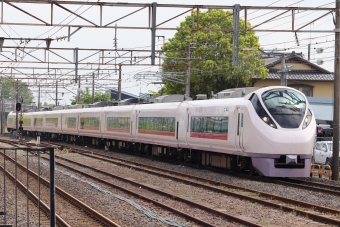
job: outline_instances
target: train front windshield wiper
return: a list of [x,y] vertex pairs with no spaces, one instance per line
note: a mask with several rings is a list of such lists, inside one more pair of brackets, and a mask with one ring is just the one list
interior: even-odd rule
[[289,109],[295,112],[302,112],[302,108],[294,107],[290,108]]
[[277,110],[278,109],[271,107],[273,108],[268,108],[269,111],[272,112],[270,111],[276,112]]
[[270,114],[274,115],[304,115],[301,113],[277,113],[276,114],[275,112]]
[[293,106],[291,107],[292,106],[280,105],[282,106],[276,106],[284,109],[288,109],[291,110],[295,112],[302,112],[302,110],[304,109]]

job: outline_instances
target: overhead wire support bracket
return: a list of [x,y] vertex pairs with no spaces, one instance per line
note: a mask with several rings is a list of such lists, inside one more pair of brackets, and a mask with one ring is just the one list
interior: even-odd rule
[[76,30],[71,33],[71,26],[68,26],[68,42],[70,42],[70,37],[82,28],[83,27],[78,27]]
[[233,39],[232,56],[232,62],[233,66],[238,66],[238,57],[239,41],[238,37],[239,33],[239,20],[240,4],[235,4],[233,11]]

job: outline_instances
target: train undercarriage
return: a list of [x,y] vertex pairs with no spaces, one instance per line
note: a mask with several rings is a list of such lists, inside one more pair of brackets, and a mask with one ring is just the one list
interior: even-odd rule
[[246,170],[251,174],[255,172],[254,168],[252,166],[251,159],[250,157],[246,157],[200,150],[171,147],[141,143],[135,143],[127,141],[84,136],[79,136],[67,134],[50,133],[35,131],[23,131],[23,136],[37,137],[38,135],[42,140],[53,141],[60,141],[82,145],[100,147],[106,150],[119,150],[154,157],[165,158],[183,163],[193,164],[199,167],[211,167],[223,169],[243,171]]

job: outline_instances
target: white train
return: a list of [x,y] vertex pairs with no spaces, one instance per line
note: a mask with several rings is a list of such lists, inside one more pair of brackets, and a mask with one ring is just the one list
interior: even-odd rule
[[[316,123],[308,102],[304,94],[294,89],[286,87],[265,87],[257,90],[241,98],[220,99],[153,104],[133,105],[51,111],[23,113],[23,133],[32,136],[38,135],[51,139],[112,147],[119,149],[129,149],[157,156],[169,156],[178,158],[182,160],[195,162],[202,165],[231,169],[243,169],[256,170],[260,175],[272,177],[308,177],[315,134]],[[7,127],[9,131],[15,130],[15,111],[8,114]]]

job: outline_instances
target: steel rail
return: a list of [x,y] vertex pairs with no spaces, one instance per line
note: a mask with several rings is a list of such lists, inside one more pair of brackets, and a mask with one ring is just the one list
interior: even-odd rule
[[338,196],[340,196],[340,187],[336,186],[328,185],[327,184],[315,183],[299,180],[289,179],[284,179],[280,180],[273,180],[272,182],[289,186],[296,187],[294,188],[306,189],[314,191],[326,193]]
[[[25,193],[28,192],[29,197],[33,203],[34,202],[37,206],[38,205],[39,199],[36,195],[26,188],[26,186],[19,181],[15,179],[15,177],[10,173],[6,170],[3,169],[3,166],[0,165],[0,170],[5,171],[10,180],[14,181],[12,182],[17,182],[17,185],[19,189]],[[58,226],[63,227],[71,227],[67,222],[58,215],[56,213],[56,222]],[[50,209],[47,204],[43,203],[45,202],[40,201],[40,206],[41,210],[47,214],[51,213],[50,212]],[[1,154],[3,154],[2,152]]]
[[[276,203],[264,200],[259,199],[249,196],[240,194],[222,189],[204,184],[195,182],[191,180],[184,179],[166,174],[140,168],[136,166],[129,166],[128,167],[144,171],[155,175],[169,178],[174,179],[181,182],[195,186],[200,187],[214,191],[223,194],[254,202],[279,209],[288,212],[295,212],[308,218],[316,220],[320,220],[326,222],[330,224],[340,225],[340,220],[338,220],[323,216],[310,212]],[[270,198],[275,199],[298,206],[303,206],[307,208],[318,209],[318,210],[338,215],[340,214],[339,210],[329,208],[303,202],[282,197],[258,191],[223,183],[219,182],[218,181],[218,185],[240,190],[252,192],[257,194],[260,196],[265,196]],[[108,176],[120,179],[129,183],[138,185],[148,189],[162,194],[166,193],[160,190],[150,187],[146,185],[137,183],[133,181],[96,169],[86,165],[69,160],[65,158],[60,157],[56,155],[55,157],[71,163],[79,165],[83,167],[88,168],[96,172],[108,175]],[[215,183],[216,186],[217,181],[211,181],[206,179],[184,174],[189,178],[194,178],[200,181],[210,181],[210,183],[216,182]],[[124,165],[124,163],[120,162],[115,162],[116,165]],[[81,153],[83,155],[88,156],[93,158],[95,156]],[[99,158],[99,160],[106,161],[110,162],[110,160],[104,159]],[[176,198],[181,199],[180,197],[173,195],[169,195]],[[177,172],[173,172],[173,174],[178,175],[182,175]],[[58,163],[59,166],[64,164]],[[84,172],[79,171],[80,174]],[[65,164],[64,167],[68,167]],[[187,203],[188,201],[182,201]]]
[[[238,197],[242,199],[246,199],[250,201],[260,203],[269,206],[277,208],[289,212],[294,212],[312,219],[321,220],[326,222],[332,224],[340,225],[340,220],[337,220],[330,218],[322,216],[309,212],[298,209],[293,208],[275,203],[262,200],[258,199],[248,196],[228,191],[204,184],[195,182],[189,179],[194,179],[202,182],[234,189],[252,192],[259,196],[263,196],[267,197],[288,203],[307,208],[317,209],[317,210],[334,214],[339,215],[340,211],[338,210],[304,202],[283,197],[246,188],[240,187],[235,185],[229,184],[223,182],[215,181],[186,174],[180,173],[173,171],[144,164],[126,160],[96,153],[95,155],[103,157],[105,158],[96,157],[92,154],[93,155],[88,154],[89,150],[80,149],[72,147],[65,145],[61,145],[64,147],[70,148],[72,150],[78,150],[80,154],[90,157],[120,165],[134,168],[151,174],[160,175],[160,173],[148,169],[154,169],[161,172],[163,177],[167,177],[173,179],[186,183],[211,190],[221,193]],[[87,168],[93,169],[95,171],[99,172],[103,172],[103,174],[109,174],[105,172],[95,169],[91,167],[74,162],[75,164],[81,165]],[[56,156],[56,158],[60,158],[64,160],[69,162],[73,162],[69,160]],[[124,163],[129,163],[135,165],[133,166],[129,165]],[[177,176],[188,178],[188,179],[180,178]],[[173,175],[164,174],[164,172],[168,173]],[[113,162],[112,159],[118,160]],[[143,185],[144,188],[148,186]],[[47,142],[42,144],[48,144]],[[140,166],[144,167],[146,168],[141,168]],[[112,177],[116,177],[113,174]],[[61,146],[60,144],[56,145]],[[154,190],[153,188],[150,189]]]
[[[105,224],[106,226],[119,227],[121,226],[117,224],[98,212],[79,200],[65,191],[58,187],[56,187],[56,193],[70,201],[71,204],[74,204],[87,213],[100,222]],[[27,168],[27,172],[32,176],[36,178],[40,177],[32,171],[28,169]],[[41,182],[46,185],[50,185],[49,181],[41,177],[40,178]],[[22,169],[26,171],[26,167],[25,167],[19,163],[17,163],[17,166]],[[9,160],[13,163],[15,163],[15,160],[7,156],[7,160]],[[1,155],[5,155],[1,152],[0,153]]]
[[[115,164],[130,167],[144,171],[153,174],[160,174],[156,172],[148,169],[154,169],[163,173],[168,173],[173,175],[167,175],[167,177],[178,180],[188,183],[192,184],[196,184],[201,187],[206,187],[212,190],[216,190],[216,188],[208,185],[197,183],[191,180],[183,179],[176,176],[184,177],[190,179],[194,179],[198,181],[214,185],[224,186],[225,187],[234,189],[247,191],[258,194],[259,196],[263,196],[267,197],[288,203],[294,204],[300,206],[307,208],[315,208],[321,211],[335,214],[339,215],[340,211],[335,209],[324,207],[309,203],[291,199],[251,189],[245,188],[230,184],[218,181],[211,180],[204,178],[198,177],[191,175],[180,173],[173,171],[136,162],[117,158],[113,158],[113,157],[101,154],[95,153],[96,156],[100,156],[105,158],[95,157],[89,154],[88,150],[80,149],[64,145],[62,146],[67,147],[73,150],[75,149],[81,151],[79,153],[85,156],[96,158],[103,161],[111,162]],[[243,195],[238,195],[245,199],[247,198],[247,196],[243,197]],[[224,193],[226,191],[222,190],[218,192]],[[129,163],[135,166],[132,166],[124,163]],[[112,159],[118,160],[113,162]],[[149,168],[147,169],[141,168],[142,167]],[[310,215],[307,212],[306,215]],[[59,146],[61,144],[56,144]],[[260,200],[256,202],[261,202]]]
[[[83,164],[79,163],[60,157],[56,156],[56,157],[68,162],[90,169],[94,171],[131,184],[141,187],[145,188],[148,190],[171,198],[171,199],[180,201],[206,211],[223,217],[229,220],[248,226],[262,226],[251,222],[250,222],[241,218],[235,217],[234,215],[223,212],[213,209],[209,207],[186,199],[154,188],[143,184],[138,183],[128,179],[99,170]],[[63,164],[59,162],[55,162],[59,165],[57,166],[62,166],[80,174],[84,175],[87,177],[95,180],[110,186],[122,190],[140,198],[142,198],[148,201],[170,210],[186,217],[187,218],[205,226],[215,226],[211,224],[180,211],[158,202],[142,195],[129,190],[93,176]],[[44,159],[49,160],[47,157],[41,157]]]

